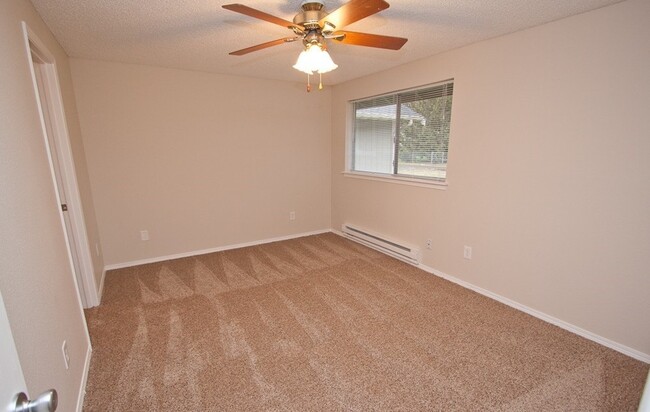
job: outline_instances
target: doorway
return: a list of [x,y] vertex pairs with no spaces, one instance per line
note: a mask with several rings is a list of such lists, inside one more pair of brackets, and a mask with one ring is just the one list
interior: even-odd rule
[[78,187],[63,105],[54,58],[27,26],[23,23],[24,34],[29,47],[32,78],[36,94],[44,137],[54,184],[56,190],[69,256],[81,302],[85,309],[99,304],[99,296],[94,274],[94,270]]

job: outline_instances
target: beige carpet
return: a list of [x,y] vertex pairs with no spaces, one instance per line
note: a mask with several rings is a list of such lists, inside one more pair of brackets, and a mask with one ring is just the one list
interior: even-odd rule
[[331,233],[108,272],[102,306],[86,311],[94,350],[84,407],[85,411],[467,411],[636,411],[649,366]]

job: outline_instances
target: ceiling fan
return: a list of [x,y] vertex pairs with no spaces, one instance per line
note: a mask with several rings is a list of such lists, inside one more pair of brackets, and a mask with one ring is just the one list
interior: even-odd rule
[[[301,5],[300,10],[291,21],[286,20],[241,4],[233,4],[223,5],[223,8],[285,27],[293,31],[294,35],[290,37],[281,38],[232,52],[229,55],[239,56],[281,44],[302,40],[304,48],[294,68],[304,72],[310,75],[316,72],[320,74],[330,71],[338,67],[332,60],[327,52],[326,41],[330,39],[345,44],[379,48],[393,50],[398,50],[407,42],[406,38],[347,31],[341,28],[388,8],[389,4],[383,0],[352,0],[330,13],[325,11],[323,2],[319,0],[304,0]],[[307,91],[311,90],[308,76],[308,84]],[[322,89],[322,81],[318,88]]]

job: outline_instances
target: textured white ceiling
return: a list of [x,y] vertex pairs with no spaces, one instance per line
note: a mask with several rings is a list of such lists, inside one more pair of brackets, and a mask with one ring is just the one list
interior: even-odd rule
[[[292,35],[290,30],[223,9],[222,4],[238,2],[291,21],[302,0],[69,0],[31,0],[69,56],[74,57],[140,64],[291,81],[304,81],[304,75],[292,68],[302,47],[300,42],[284,44],[243,56],[229,56],[229,52],[268,41]],[[390,8],[346,27],[348,30],[409,38],[401,51],[394,51],[330,43],[329,50],[339,69],[326,75],[326,84],[336,84],[472,43],[616,3],[622,0],[389,0]],[[344,4],[345,0],[324,0],[326,10],[331,11]]]

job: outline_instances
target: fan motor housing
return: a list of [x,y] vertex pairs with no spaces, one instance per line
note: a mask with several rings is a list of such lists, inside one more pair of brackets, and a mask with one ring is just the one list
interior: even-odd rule
[[328,14],[324,9],[324,5],[321,1],[308,0],[301,3],[301,11],[297,13],[293,20],[294,24],[300,25],[308,29],[314,29],[319,27],[318,22],[324,17]]

